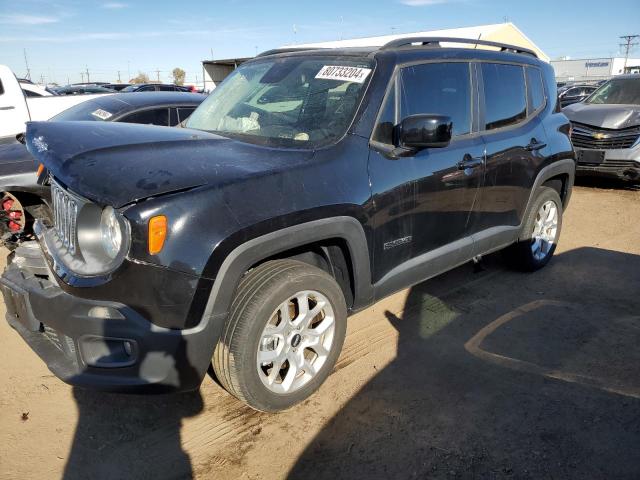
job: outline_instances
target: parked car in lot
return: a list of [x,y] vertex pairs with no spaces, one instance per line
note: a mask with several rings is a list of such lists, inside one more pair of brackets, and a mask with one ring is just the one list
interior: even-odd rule
[[97,85],[66,85],[68,86],[59,87],[55,89],[56,93],[59,95],[73,95],[92,94],[111,93],[115,93],[115,90],[114,90]]
[[619,75],[604,84],[583,102],[571,105],[563,110],[572,123],[571,138],[576,151],[577,165],[577,172],[582,175],[598,175],[634,181],[640,181],[640,75]]
[[[37,215],[43,216],[49,212],[47,204],[50,203],[50,188],[41,186],[36,183],[36,162],[25,146],[17,140],[8,144],[0,145],[0,243],[13,250],[21,241],[32,239],[33,235],[32,224]],[[74,121],[117,122],[172,126],[184,121],[207,96],[178,92],[164,92],[160,94],[154,93],[138,93],[99,97],[77,105],[53,117],[50,121]]]
[[27,96],[22,88],[26,82],[19,82],[13,72],[6,66],[0,64],[0,145],[6,141],[15,142],[15,135],[25,131],[25,122],[32,120],[46,120],[66,109],[74,105],[92,99],[94,95],[76,96],[61,96],[55,95],[39,97]]
[[126,87],[121,90],[123,92],[140,92],[163,91],[174,91],[189,92],[192,90],[188,87],[186,87],[170,84],[157,84],[149,83],[147,84],[138,84],[130,85]]
[[112,90],[119,91],[123,90],[125,88],[130,86],[130,84],[124,83],[106,83],[108,84],[100,85],[106,88],[108,88]]
[[55,93],[53,93],[46,88],[23,79],[18,79],[20,85],[26,97],[39,97],[55,95]]
[[583,101],[585,99],[599,87],[592,85],[573,85],[565,90],[559,94],[560,102],[560,106],[563,108],[569,105]]
[[[157,391],[197,389],[211,363],[217,379],[228,391],[257,410],[282,411],[312,394],[331,372],[344,341],[347,316],[386,296],[490,252],[507,248],[512,264],[528,271],[543,267],[553,255],[572,188],[575,167],[567,120],[558,107],[553,68],[527,49],[480,40],[415,38],[393,41],[380,48],[271,51],[241,65],[190,116],[184,129],[82,122],[30,122],[26,137],[29,150],[45,167],[38,181],[51,186],[54,220],[38,219],[34,225],[42,257],[38,266],[16,252],[0,280],[10,322],[59,377],[70,383],[115,391]],[[499,50],[441,47],[440,42],[489,46]],[[51,337],[62,346],[52,348]]]

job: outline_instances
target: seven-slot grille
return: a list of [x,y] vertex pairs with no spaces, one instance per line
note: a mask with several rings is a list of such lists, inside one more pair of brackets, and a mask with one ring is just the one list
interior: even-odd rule
[[640,136],[640,127],[634,127],[625,129],[615,130],[605,129],[578,123],[572,123],[572,130],[571,139],[574,146],[579,148],[608,150],[617,149],[626,149],[632,147],[636,142]]
[[76,198],[70,194],[59,185],[52,180],[51,188],[54,218],[54,228],[59,238],[63,244],[71,254],[75,254],[76,248],[76,222],[78,210],[78,202]]

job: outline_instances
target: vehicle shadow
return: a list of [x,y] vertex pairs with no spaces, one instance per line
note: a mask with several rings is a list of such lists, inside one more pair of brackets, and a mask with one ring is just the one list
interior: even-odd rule
[[469,283],[469,265],[411,288],[402,312],[385,312],[398,334],[397,356],[352,398],[309,444],[289,474],[291,479],[314,478],[640,478],[640,350],[640,256],[594,248],[581,248],[557,255],[545,269],[529,275],[508,271],[497,254],[486,259],[485,268]]
[[616,179],[593,176],[576,176],[575,181],[575,185],[578,186],[601,189],[625,190],[634,191],[640,191],[640,181],[627,181]]
[[[73,392],[78,411],[78,420],[70,452],[63,475],[64,480],[89,479],[178,479],[193,478],[193,469],[189,454],[182,449],[181,432],[183,419],[194,416],[203,410],[203,401],[199,391],[176,394],[142,395],[109,393],[74,387]],[[152,362],[163,358],[170,362],[172,352],[153,351],[147,353],[146,357],[153,356]],[[179,382],[196,373],[184,367],[180,372]],[[105,328],[104,337],[119,337]],[[186,349],[185,342],[181,340],[177,351]],[[141,358],[136,365],[144,365],[145,358]]]

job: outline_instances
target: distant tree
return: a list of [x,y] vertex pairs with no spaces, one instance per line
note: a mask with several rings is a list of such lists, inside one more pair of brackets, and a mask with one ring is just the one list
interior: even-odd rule
[[139,72],[137,76],[130,80],[130,83],[136,84],[149,83],[149,79],[148,75],[142,72]]
[[173,69],[172,73],[175,85],[183,85],[184,83],[186,72],[182,69],[178,67],[177,67]]

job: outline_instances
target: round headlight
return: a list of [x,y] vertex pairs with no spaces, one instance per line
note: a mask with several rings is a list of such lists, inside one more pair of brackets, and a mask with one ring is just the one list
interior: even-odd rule
[[102,244],[106,254],[111,258],[115,259],[121,249],[123,236],[122,231],[122,227],[115,210],[111,207],[107,206],[102,211],[100,228]]

